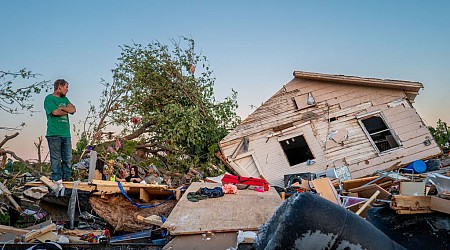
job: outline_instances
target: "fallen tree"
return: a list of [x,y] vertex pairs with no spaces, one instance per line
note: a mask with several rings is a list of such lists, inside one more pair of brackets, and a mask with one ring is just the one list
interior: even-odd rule
[[[172,41],[171,47],[154,41],[146,46],[140,44],[124,45],[116,67],[113,71],[113,83],[101,82],[105,87],[98,107],[92,105],[86,118],[82,123],[83,127],[75,155],[81,159],[87,145],[96,145],[96,149],[105,160],[115,159],[119,156],[126,158],[134,155],[137,149],[144,155],[142,165],[155,164],[159,168],[177,172],[183,172],[192,167],[207,168],[213,164],[218,164],[213,154],[218,150],[217,144],[240,120],[234,111],[237,107],[236,92],[221,102],[215,99],[213,90],[215,78],[206,57],[196,54],[194,41],[183,37],[182,41]],[[117,135],[107,130],[111,125],[118,126],[121,130]]]

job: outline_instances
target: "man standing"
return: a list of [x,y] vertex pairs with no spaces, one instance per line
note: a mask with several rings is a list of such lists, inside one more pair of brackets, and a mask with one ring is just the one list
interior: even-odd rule
[[52,173],[51,177],[53,181],[69,180],[71,173],[71,166],[70,164],[72,156],[71,138],[70,131],[70,126],[68,114],[73,114],[77,111],[75,107],[66,96],[69,86],[68,82],[63,79],[59,79],[54,82],[54,92],[46,96],[44,103],[44,106],[47,118],[47,129],[46,136],[48,143],[50,154],[50,161]]

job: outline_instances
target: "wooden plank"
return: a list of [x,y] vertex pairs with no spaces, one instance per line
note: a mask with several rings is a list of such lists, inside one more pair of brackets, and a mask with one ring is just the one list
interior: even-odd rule
[[[351,189],[359,187],[377,178],[379,178],[379,176],[374,176],[372,177],[368,177],[355,179],[347,180],[342,181],[343,188],[346,192],[347,191]],[[379,180],[380,183],[383,180]]]
[[0,232],[5,233],[21,234],[25,234],[31,231],[29,230],[16,228],[14,227],[4,225],[0,225]]
[[11,192],[9,190],[4,184],[0,182],[0,195],[3,194],[6,196],[6,197],[11,203],[17,211],[22,212],[22,208],[20,206],[14,199],[12,196]]
[[395,211],[397,212],[395,213],[400,214],[424,214],[433,213],[433,211],[431,210],[426,209],[420,210],[407,210],[409,209],[401,210],[400,209]]
[[362,211],[363,212],[366,209],[369,204],[373,202],[380,193],[380,191],[378,190],[368,199],[370,200],[367,200],[361,208],[360,207],[356,213],[358,215],[360,215]]
[[53,242],[57,242],[59,238],[60,237],[51,231],[50,231],[36,237],[36,241],[37,240],[42,243],[50,241]]
[[182,250],[189,249],[204,250],[227,249],[236,249],[237,243],[237,234],[234,232],[230,233],[210,233],[206,234],[190,235],[176,236],[161,249],[166,250]]
[[377,192],[381,195],[378,196],[382,199],[389,199],[390,195],[390,193],[376,184],[370,184],[370,185],[358,187],[356,188],[350,189],[349,192],[354,193],[358,193],[358,197],[368,198],[372,196],[373,194]]
[[152,199],[150,195],[144,190],[146,189],[140,188],[139,191],[139,199],[142,201],[147,203],[151,201]]
[[52,224],[45,226],[45,227],[35,231],[31,231],[31,232],[26,234],[24,237],[24,241],[27,242],[28,242],[35,239],[40,236],[48,232],[50,232],[54,229],[56,228],[56,224]]
[[162,227],[168,229],[172,235],[199,234],[209,232],[234,232],[240,230],[256,230],[272,216],[276,209],[281,203],[280,195],[272,188],[266,192],[257,192],[253,190],[239,190],[237,194],[227,194],[223,197],[206,199],[196,202],[192,202],[187,199],[188,192],[195,192],[202,187],[212,188],[221,186],[221,184],[215,183],[203,183],[195,182],[190,185],[173,210]]
[[391,207],[396,210],[397,214],[406,214],[427,213],[431,213],[432,211],[430,210],[431,196],[410,196],[396,195],[392,197]]
[[55,189],[57,185],[58,184],[56,184],[48,178],[45,176],[41,176],[40,181],[44,184],[52,189]]
[[318,194],[324,198],[340,206],[340,202],[338,198],[337,192],[330,180],[329,178],[322,178],[320,179],[316,179],[311,181]]
[[450,214],[450,201],[449,199],[445,199],[434,196],[431,197],[430,205],[430,209],[436,211],[437,211],[445,213]]
[[160,226],[163,224],[161,217],[157,215],[153,215],[146,217],[144,217],[140,215],[138,215],[136,219],[142,222],[149,224]]
[[68,236],[76,236],[80,237],[85,234],[91,233],[97,236],[99,236],[103,234],[104,232],[104,230],[83,230],[75,229],[73,230],[65,230],[61,231],[62,234]]
[[[94,195],[105,195],[112,194],[121,193],[119,188],[117,182],[98,180],[94,180],[91,182],[82,182],[78,184],[77,189],[80,190],[90,192]],[[166,185],[150,184],[146,184],[126,182],[121,182],[122,186],[125,191],[130,191],[131,187],[132,188],[137,190],[141,188],[145,190],[149,195],[159,195],[163,196],[166,195],[170,195],[173,191],[168,190]],[[46,185],[42,182],[30,182],[25,184],[25,186],[39,186]],[[73,189],[73,182],[63,182],[64,187],[68,189]],[[55,184],[45,177],[44,180],[47,185]]]
[[340,110],[336,112],[330,113],[329,116],[330,118],[335,117],[343,116],[346,115],[353,114],[360,111],[372,106],[372,104],[370,101],[368,102],[363,103],[353,106]]
[[264,176],[264,174],[260,165],[254,154],[251,155],[255,165],[259,173],[260,178],[262,176]]

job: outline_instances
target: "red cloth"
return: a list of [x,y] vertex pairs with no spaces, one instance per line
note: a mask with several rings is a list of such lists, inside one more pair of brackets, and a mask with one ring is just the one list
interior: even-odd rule
[[268,191],[269,189],[269,184],[265,179],[252,177],[246,177],[236,176],[228,174],[225,174],[223,178],[222,179],[222,184],[226,184],[229,183],[237,185],[244,185],[248,186],[257,187],[264,189],[264,191]]

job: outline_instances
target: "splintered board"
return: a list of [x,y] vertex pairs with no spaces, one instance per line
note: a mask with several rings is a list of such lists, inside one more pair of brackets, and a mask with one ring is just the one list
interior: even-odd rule
[[204,199],[197,202],[192,202],[187,199],[188,192],[195,192],[202,187],[212,188],[221,186],[220,184],[214,183],[202,183],[196,182],[191,184],[179,201],[162,227],[168,229],[171,235],[178,235],[197,234],[209,232],[232,232],[240,230],[247,231],[256,230],[272,216],[276,209],[282,202],[280,196],[272,187],[266,192],[257,192],[253,190],[238,190],[238,194],[226,194],[222,197]]

